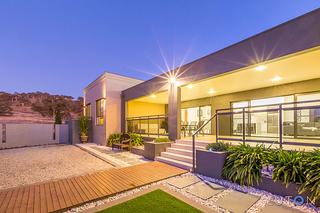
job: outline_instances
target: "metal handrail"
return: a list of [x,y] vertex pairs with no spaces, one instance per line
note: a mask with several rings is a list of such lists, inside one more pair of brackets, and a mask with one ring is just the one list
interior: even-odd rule
[[216,112],[213,116],[202,125],[192,134],[192,142],[193,158],[193,172],[195,172],[195,151],[196,153],[195,146],[195,136],[210,122],[217,116],[217,114]]

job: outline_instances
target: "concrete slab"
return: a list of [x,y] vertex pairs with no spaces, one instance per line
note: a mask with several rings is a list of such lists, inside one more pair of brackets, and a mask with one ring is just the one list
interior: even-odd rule
[[260,197],[244,193],[232,190],[228,195],[222,197],[217,200],[216,205],[217,205],[222,208],[232,212],[235,213],[243,213],[245,212],[260,199]]
[[212,183],[201,182],[195,184],[189,189],[186,191],[204,200],[206,200],[221,192],[225,190],[226,189],[222,186]]
[[262,209],[261,213],[272,213],[270,212],[275,213],[302,213],[302,212],[296,209],[291,208],[286,206],[280,205],[274,202],[270,202]]
[[197,183],[201,181],[198,177],[192,176],[185,176],[181,177],[178,177],[168,180],[167,183],[177,188],[181,189],[189,186],[193,184]]

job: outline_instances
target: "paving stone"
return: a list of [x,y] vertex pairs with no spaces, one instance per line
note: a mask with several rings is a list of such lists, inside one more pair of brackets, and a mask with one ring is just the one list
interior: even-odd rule
[[206,200],[221,192],[226,189],[224,187],[213,183],[200,182],[200,183],[193,184],[191,188],[187,190],[190,193],[202,199]]
[[286,206],[280,205],[274,202],[270,202],[262,209],[261,213],[302,213],[302,212],[296,209],[291,208]]
[[236,191],[233,190],[233,191],[222,197],[217,200],[216,205],[217,205],[222,208],[230,211],[236,213],[243,213],[245,212],[254,204],[260,199],[260,197],[244,193]]
[[196,183],[200,182],[200,179],[198,177],[192,176],[182,176],[184,177],[179,177],[171,179],[167,182],[167,183],[177,188],[181,189]]

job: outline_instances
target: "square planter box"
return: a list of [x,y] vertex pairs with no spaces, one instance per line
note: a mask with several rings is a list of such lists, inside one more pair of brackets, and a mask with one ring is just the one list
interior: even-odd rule
[[156,159],[154,158],[160,155],[160,153],[166,151],[167,146],[168,147],[171,147],[171,142],[161,142],[157,143],[153,142],[145,142],[144,145],[144,157],[151,160],[152,160]]
[[204,150],[196,150],[196,173],[211,177],[218,179],[222,179],[222,172],[225,161],[227,156],[227,152],[216,152]]

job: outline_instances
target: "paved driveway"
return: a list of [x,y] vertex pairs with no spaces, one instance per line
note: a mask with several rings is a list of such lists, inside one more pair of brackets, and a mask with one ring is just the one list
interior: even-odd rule
[[113,166],[72,145],[53,145],[49,146],[45,146],[0,150],[0,190],[17,186],[35,183],[74,176],[112,168]]

